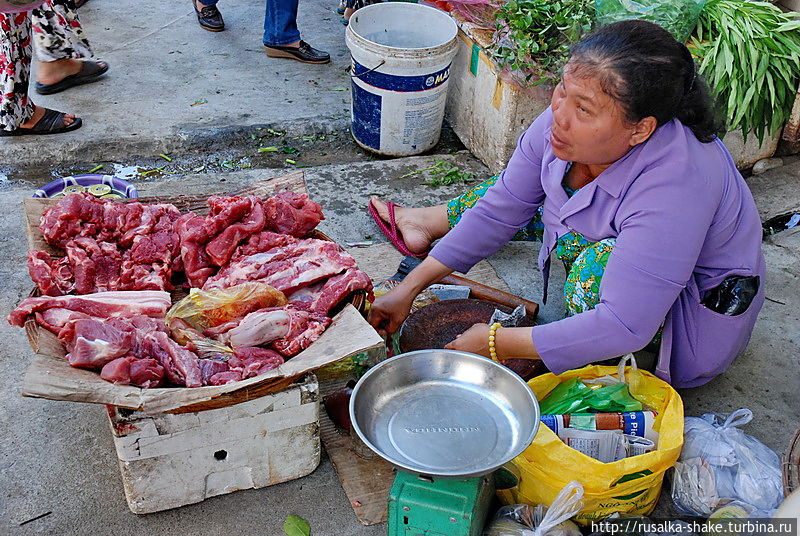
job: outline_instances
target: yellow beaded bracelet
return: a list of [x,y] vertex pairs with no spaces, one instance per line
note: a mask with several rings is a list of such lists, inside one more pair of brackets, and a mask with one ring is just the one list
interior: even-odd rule
[[489,331],[489,342],[488,342],[490,358],[494,361],[498,361],[496,350],[496,331],[502,325],[498,322],[495,322],[490,326]]

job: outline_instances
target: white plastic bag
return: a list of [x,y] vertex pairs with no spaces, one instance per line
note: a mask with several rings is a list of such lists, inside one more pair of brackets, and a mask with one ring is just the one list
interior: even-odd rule
[[499,509],[493,521],[485,530],[483,536],[581,536],[581,532],[577,525],[569,520],[579,512],[582,506],[583,488],[580,483],[573,481],[564,487],[554,500],[550,507],[543,505],[532,506],[523,504],[506,506]]
[[754,414],[748,409],[739,409],[726,417],[708,413],[699,418],[686,417],[684,429],[684,446],[674,470],[672,488],[672,499],[678,509],[686,514],[707,517],[716,509],[732,501],[740,501],[751,505],[759,516],[768,517],[783,499],[780,462],[777,454],[756,439],[738,429],[752,420]]

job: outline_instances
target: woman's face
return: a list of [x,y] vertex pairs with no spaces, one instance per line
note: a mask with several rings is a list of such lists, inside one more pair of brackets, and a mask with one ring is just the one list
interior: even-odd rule
[[656,123],[654,118],[648,117],[633,125],[625,119],[623,110],[618,102],[603,91],[597,79],[587,73],[576,72],[575,67],[567,63],[561,82],[556,86],[551,103],[553,118],[551,141],[553,153],[562,160],[591,165],[609,165],[623,156],[634,146],[646,140],[655,129]]

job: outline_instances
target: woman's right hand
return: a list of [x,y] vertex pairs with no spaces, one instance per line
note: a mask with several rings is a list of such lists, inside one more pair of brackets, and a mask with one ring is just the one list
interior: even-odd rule
[[401,284],[382,296],[379,296],[372,304],[369,312],[368,321],[382,337],[395,333],[400,327],[409,314],[414,299],[417,295],[413,290],[405,287]]

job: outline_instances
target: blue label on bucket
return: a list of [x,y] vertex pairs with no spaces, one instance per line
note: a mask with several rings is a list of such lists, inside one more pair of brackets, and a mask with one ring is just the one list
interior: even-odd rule
[[353,66],[354,76],[369,85],[381,89],[400,92],[413,92],[429,90],[437,87],[445,83],[449,77],[450,66],[437,72],[424,75],[412,76],[404,76],[387,74],[374,71],[353,60]]
[[376,150],[380,150],[381,115],[382,99],[380,95],[371,93],[361,88],[353,80],[352,87],[352,100],[353,114],[352,128],[353,134],[357,140],[366,146]]

